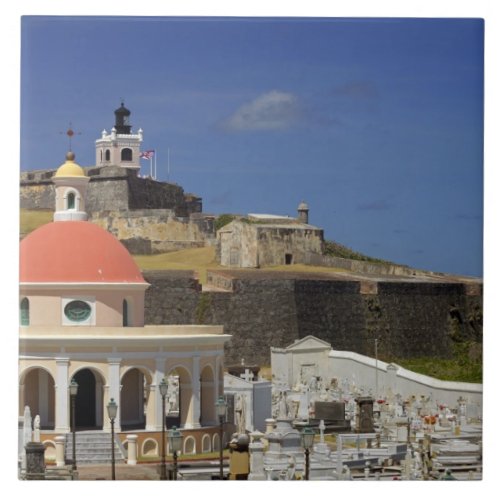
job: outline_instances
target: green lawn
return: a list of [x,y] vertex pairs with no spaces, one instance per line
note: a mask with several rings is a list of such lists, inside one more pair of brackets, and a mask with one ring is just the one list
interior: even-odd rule
[[174,252],[152,255],[132,255],[135,261],[141,270],[193,270],[196,274],[201,283],[206,283],[206,271],[209,269],[223,269],[215,260],[215,249],[212,247],[204,247],[202,248],[188,249]]
[[53,221],[53,210],[34,210],[20,209],[20,233],[24,235],[29,233],[40,226],[48,223]]
[[[202,248],[188,249],[179,251],[153,255],[134,255],[133,258],[141,270],[193,270],[196,274],[202,284],[206,284],[206,274],[207,270],[228,270],[228,268],[222,266],[215,261],[215,249],[212,247],[204,247]],[[303,264],[273,266],[262,268],[262,270],[276,272],[328,273],[329,274],[336,271],[346,271],[327,267],[311,266]]]
[[469,362],[465,363],[454,359],[426,358],[414,358],[412,359],[392,359],[391,361],[409,370],[442,380],[475,383],[482,383],[482,362]]

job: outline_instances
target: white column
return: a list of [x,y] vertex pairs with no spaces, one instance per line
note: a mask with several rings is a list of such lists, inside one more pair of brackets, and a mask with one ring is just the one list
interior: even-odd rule
[[[215,396],[214,404],[218,399],[221,394],[220,388],[222,383],[222,395],[223,393],[223,373],[221,373],[222,368],[221,357],[222,356],[218,356],[216,357],[215,366],[215,385],[214,398]],[[221,381],[222,378],[222,382]]]
[[65,458],[64,454],[65,442],[66,439],[65,436],[57,436],[55,437],[56,459],[56,466],[59,467],[63,467],[65,464]]
[[137,440],[138,436],[134,434],[131,434],[126,436],[128,442],[127,463],[129,465],[136,465],[137,463]]
[[55,432],[60,433],[68,433],[70,430],[69,396],[68,380],[69,372],[69,359],[56,359],[56,370],[55,393]]
[[156,367],[152,383],[149,388],[150,394],[149,393],[147,413],[146,430],[153,431],[162,431],[162,398],[158,387],[161,381],[165,376],[165,358],[157,358],[155,361]]
[[38,408],[40,419],[42,425],[46,425],[48,422],[48,418],[49,414],[48,410],[49,398],[49,394],[48,387],[49,377],[48,373],[44,370],[40,369],[38,372]]
[[193,355],[192,373],[191,394],[191,420],[188,425],[186,421],[186,427],[191,428],[200,428],[200,417],[201,413],[200,408],[200,392],[201,388],[200,381],[200,355]]
[[111,424],[108,417],[106,408],[112,397],[118,406],[118,410],[114,426],[115,432],[120,432],[121,429],[120,424],[120,404],[121,406],[120,397],[120,366],[121,358],[108,358],[108,399],[104,401],[104,422],[103,429],[110,430],[111,428]]

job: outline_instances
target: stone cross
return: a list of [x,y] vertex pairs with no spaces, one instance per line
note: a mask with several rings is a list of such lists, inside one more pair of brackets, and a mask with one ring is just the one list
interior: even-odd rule
[[253,377],[253,372],[247,368],[245,368],[245,373],[240,377],[243,379],[247,382],[249,382],[253,381],[254,375]]
[[324,443],[324,431],[326,427],[325,428],[324,420],[320,420],[319,428],[320,432],[320,443]]

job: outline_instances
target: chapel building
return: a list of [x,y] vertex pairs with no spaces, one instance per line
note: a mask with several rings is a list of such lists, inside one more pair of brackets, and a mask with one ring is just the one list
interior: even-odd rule
[[75,160],[75,156],[71,151],[53,177],[56,195],[54,221],[38,228],[20,242],[20,336],[19,359],[19,415],[23,416],[25,406],[29,406],[32,416],[39,415],[42,438],[49,447],[53,444],[55,436],[70,433],[71,417],[69,386],[73,379],[78,385],[75,411],[76,431],[88,430],[107,431],[111,428],[105,407],[112,397],[119,407],[115,428],[121,440],[125,440],[126,430],[138,434],[139,454],[158,454],[162,427],[162,399],[158,386],[164,378],[169,384],[169,396],[166,408],[169,425],[175,425],[183,430],[185,451],[189,453],[218,450],[218,423],[214,402],[223,395],[224,345],[230,338],[220,326],[176,325],[144,325],[144,294],[149,286],[126,248],[110,233],[88,220],[85,208],[86,191],[89,178]]

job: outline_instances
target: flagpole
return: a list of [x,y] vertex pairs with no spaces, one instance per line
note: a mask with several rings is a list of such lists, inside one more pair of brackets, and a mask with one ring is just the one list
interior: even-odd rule
[[168,147],[167,152],[167,181],[169,181],[170,165],[170,150]]
[[153,169],[152,164],[152,158],[150,158],[150,178],[152,178],[152,167]]
[[156,181],[157,177],[157,150],[154,150],[154,178]]

